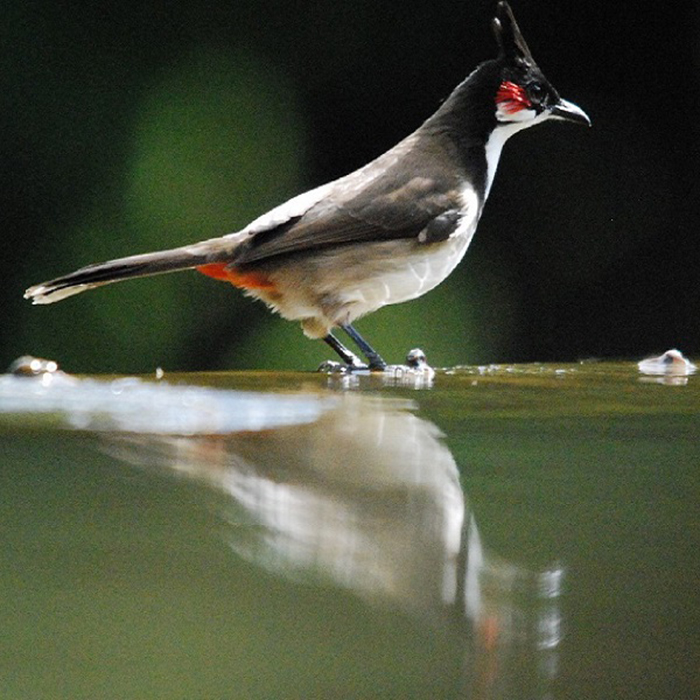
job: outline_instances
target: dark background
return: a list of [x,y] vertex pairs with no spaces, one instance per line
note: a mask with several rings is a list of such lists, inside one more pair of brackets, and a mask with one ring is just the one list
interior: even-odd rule
[[[305,341],[298,327],[274,316],[233,289],[192,273],[146,279],[91,292],[52,306],[34,308],[21,298],[25,287],[94,261],[178,245],[233,231],[289,196],[355,169],[393,145],[422,122],[477,63],[496,54],[490,24],[494,1],[297,3],[217,2],[24,3],[6,7],[0,30],[2,53],[0,209],[3,218],[1,275],[4,316],[0,359],[6,365],[23,352],[53,358],[69,371],[150,372],[158,365],[168,369],[268,368],[311,369],[330,354],[322,343]],[[448,282],[420,300],[380,311],[357,325],[390,361],[401,361],[407,349],[420,344],[434,365],[611,357],[637,358],[676,346],[691,355],[700,351],[698,207],[699,23],[694,4],[597,3],[512,0],[513,9],[536,60],[562,95],[584,108],[594,121],[592,130],[555,122],[524,132],[508,142],[480,228],[467,255]]]

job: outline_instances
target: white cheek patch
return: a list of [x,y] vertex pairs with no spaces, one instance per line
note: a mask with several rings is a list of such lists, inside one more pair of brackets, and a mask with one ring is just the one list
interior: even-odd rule
[[511,101],[503,101],[496,104],[496,119],[500,122],[525,122],[535,119],[538,115],[537,111],[522,106],[522,104]]

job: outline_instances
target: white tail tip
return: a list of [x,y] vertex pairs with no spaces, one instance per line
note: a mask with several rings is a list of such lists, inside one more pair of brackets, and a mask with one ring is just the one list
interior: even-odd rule
[[41,285],[37,285],[25,290],[24,298],[32,301],[32,304],[39,305],[49,304],[60,301],[68,297],[79,293],[91,288],[93,285],[77,285],[57,290],[49,286]]

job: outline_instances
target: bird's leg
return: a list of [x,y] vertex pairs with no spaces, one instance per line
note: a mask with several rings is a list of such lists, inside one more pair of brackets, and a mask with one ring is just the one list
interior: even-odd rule
[[351,324],[346,324],[341,327],[355,343],[362,353],[367,359],[369,363],[369,369],[374,370],[386,370],[387,364],[384,360],[364,339]]
[[341,357],[341,358],[348,367],[354,369],[367,369],[367,366],[352,352],[339,341],[336,337],[330,333],[322,339]]

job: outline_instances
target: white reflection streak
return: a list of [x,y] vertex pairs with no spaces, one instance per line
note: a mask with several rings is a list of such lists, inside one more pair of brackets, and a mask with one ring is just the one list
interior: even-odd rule
[[[346,401],[347,411],[335,412],[322,420],[318,430],[309,430],[312,440],[306,440],[305,475],[284,473],[268,468],[263,475],[255,465],[238,462],[237,469],[221,472],[219,485],[262,526],[261,537],[252,543],[233,538],[232,546],[240,553],[278,569],[303,570],[312,567],[342,585],[368,594],[390,596],[412,607],[428,607],[455,602],[457,570],[465,506],[456,465],[441,439],[441,433],[431,424],[403,411],[378,410],[378,402]],[[264,544],[267,553],[252,551]]]
[[561,595],[564,570],[560,565],[539,573],[538,601],[542,601],[538,619],[538,631],[537,648],[543,650],[556,648],[562,640],[562,619],[559,599]]
[[[344,587],[356,588],[358,584],[358,572],[362,572],[363,587],[372,590],[393,588],[390,577],[376,565],[377,557],[376,545],[363,530],[354,512],[344,504],[332,501],[322,495],[309,493],[306,488],[277,483],[249,474],[238,474],[226,480],[225,487],[238,503],[256,514],[259,524],[264,527],[263,543],[275,553],[273,567],[277,569],[281,563],[302,570],[322,563],[324,571]],[[234,548],[243,553],[237,543]],[[248,556],[257,552],[249,551]]]
[[473,515],[470,515],[467,543],[468,560],[468,566],[463,574],[465,578],[465,611],[472,620],[478,620],[482,612],[482,579],[484,567],[484,555],[480,538]]

